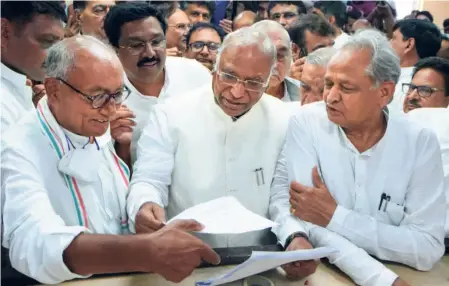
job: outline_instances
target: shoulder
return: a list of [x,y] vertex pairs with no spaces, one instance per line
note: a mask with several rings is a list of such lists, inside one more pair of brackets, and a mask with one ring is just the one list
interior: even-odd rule
[[389,121],[393,128],[392,133],[406,141],[406,142],[418,144],[417,148],[421,143],[425,145],[428,143],[437,142],[438,140],[433,126],[436,126],[431,122],[425,123],[418,118],[422,116],[429,118],[429,116],[434,116],[426,112],[418,111],[418,113],[406,114],[394,114],[390,116]]
[[165,63],[167,70],[171,73],[175,72],[178,73],[183,73],[185,77],[186,76],[192,75],[192,73],[198,73],[202,74],[207,75],[211,77],[210,71],[200,63],[197,61],[193,59],[189,59],[180,57],[167,57],[166,59],[166,63]]
[[193,110],[198,108],[204,106],[205,102],[213,99],[213,94],[212,89],[210,84],[206,83],[199,87],[189,91],[185,91],[182,96],[174,97],[167,98],[163,103],[157,104],[154,108],[157,110],[169,113],[174,113],[180,115],[186,113],[194,112]]
[[326,108],[324,101],[317,101],[319,102],[314,102],[309,104],[303,105],[294,109],[293,113],[293,117],[295,120],[309,122],[331,123],[328,118]]

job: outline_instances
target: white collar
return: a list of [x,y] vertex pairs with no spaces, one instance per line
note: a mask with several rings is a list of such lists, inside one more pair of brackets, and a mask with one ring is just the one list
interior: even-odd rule
[[147,95],[143,94],[139,91],[137,89],[132,83],[127,76],[125,72],[124,74],[125,84],[131,91],[131,92],[136,94],[142,97],[144,97],[146,98],[150,96],[151,97],[156,97],[156,98],[160,97],[164,94],[165,94],[167,88],[169,84],[169,78],[166,66],[165,66],[163,70],[164,72],[165,70],[165,75],[164,84],[159,95]]
[[411,76],[413,73],[414,69],[413,65],[412,67],[405,67],[401,68],[401,76]]
[[[61,128],[65,136],[67,137],[70,142],[67,142],[68,146],[71,143],[78,149],[84,148],[88,143],[89,145],[89,137],[84,136],[76,134],[62,127]],[[112,139],[110,133],[110,129],[108,126],[108,129],[104,135],[95,137],[96,144],[98,144],[99,149],[101,149],[112,141]]]
[[1,64],[1,77],[6,80],[10,82],[11,82],[14,86],[19,92],[23,93],[26,88],[26,82],[27,78],[26,76],[16,72],[12,70],[2,63]]

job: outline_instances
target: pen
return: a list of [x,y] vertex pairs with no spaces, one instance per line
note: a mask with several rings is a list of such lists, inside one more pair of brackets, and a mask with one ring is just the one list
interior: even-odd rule
[[382,193],[380,200],[379,206],[378,209],[380,212],[382,205],[383,201],[387,198],[387,195],[384,193]]
[[383,212],[384,211],[385,213],[388,204],[391,199],[391,196],[386,196],[386,200],[384,208]]

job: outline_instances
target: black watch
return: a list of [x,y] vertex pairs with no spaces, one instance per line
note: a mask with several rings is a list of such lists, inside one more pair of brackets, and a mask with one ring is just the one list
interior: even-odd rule
[[300,237],[305,238],[308,242],[308,237],[306,233],[302,232],[295,232],[288,237],[285,242],[284,249],[286,249],[293,240],[294,239],[298,237]]

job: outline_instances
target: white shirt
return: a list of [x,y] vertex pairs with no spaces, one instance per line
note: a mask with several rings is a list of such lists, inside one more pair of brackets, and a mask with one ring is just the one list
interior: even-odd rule
[[351,38],[352,37],[342,31],[342,33],[335,39],[334,46],[332,46],[336,49],[339,49],[348,42]]
[[[386,132],[382,139],[370,149],[360,154],[347,138],[341,128],[328,120],[323,101],[302,106],[291,119],[285,145],[280,160],[287,160],[288,181],[284,179],[287,175],[285,170],[277,174],[273,186],[279,189],[283,186],[284,192],[288,194],[288,183],[294,180],[308,186],[312,186],[312,168],[317,165],[320,170],[323,181],[336,201],[338,206],[327,228],[332,231],[346,238],[357,246],[380,259],[402,263],[421,270],[430,270],[444,253],[444,228],[446,211],[443,189],[443,171],[438,140],[433,132],[416,124],[412,124],[403,116],[389,116]],[[382,205],[382,210],[378,209],[382,192],[392,197],[390,203]]]
[[[284,103],[269,95],[265,95],[244,115],[235,121],[223,112],[215,102],[211,86],[209,85],[195,93],[172,100],[155,107],[149,121],[142,134],[137,151],[138,159],[135,164],[127,205],[131,230],[137,212],[145,202],[154,202],[166,208],[167,218],[170,219],[189,207],[224,196],[233,196],[249,210],[259,215],[281,221],[289,214],[289,206],[277,204],[277,198],[270,195],[270,185],[273,177],[277,159],[283,144],[290,114],[285,111]],[[267,243],[267,231],[231,236],[204,235],[200,237],[214,247],[223,247],[257,245]],[[293,221],[283,240],[294,232],[303,230],[301,222]],[[258,182],[255,170],[262,167],[263,179]]]
[[26,85],[26,76],[18,73],[12,70],[1,63],[1,84],[0,88],[1,92],[1,108],[0,112],[1,124],[1,131],[2,137],[11,125],[17,123],[28,112],[34,110],[34,106],[32,100],[32,88]]
[[[69,271],[63,261],[63,252],[77,235],[83,232],[116,234],[127,233],[122,229],[121,216],[125,212],[126,186],[122,186],[119,194],[117,180],[121,180],[115,173],[116,167],[107,156],[114,149],[106,147],[111,137],[98,138],[99,147],[104,146],[99,152],[97,173],[93,172],[93,180],[88,182],[76,178],[78,189],[72,193],[66,183],[63,173],[59,171],[61,162],[49,140],[45,135],[35,113],[30,113],[9,132],[5,136],[2,142],[4,146],[2,151],[1,178],[4,228],[2,245],[8,248],[12,266],[19,271],[40,282],[52,284],[83,277]],[[89,138],[77,135],[61,128],[61,132],[69,139],[62,141],[67,152],[70,140],[77,149],[82,149]],[[83,204],[86,213],[88,224],[82,227],[79,221],[83,219]],[[81,164],[87,169],[93,161],[82,160]],[[45,120],[56,121],[47,114]],[[78,194],[82,200],[81,204]]]
[[414,67],[407,67],[405,68],[401,68],[401,73],[397,84],[396,84],[392,102],[388,105],[389,110],[394,114],[404,114],[403,107],[404,102],[406,95],[403,91],[402,88],[402,84],[405,83],[410,83],[412,80],[413,73],[414,69]]
[[190,91],[198,88],[206,84],[211,84],[212,78],[209,70],[195,60],[177,57],[167,57],[165,65],[165,82],[160,94],[158,96],[150,95],[145,95],[139,92],[125,76],[125,85],[130,88],[131,93],[125,103],[135,114],[136,127],[134,128],[131,147],[131,155],[133,164],[136,159],[136,154],[137,142],[141,135],[142,131],[148,120],[151,110],[157,103],[161,103],[170,98],[185,94]]
[[407,113],[407,114],[411,119],[416,120],[421,124],[433,130],[436,134],[438,138],[440,145],[441,150],[444,173],[445,180],[446,208],[447,209],[446,224],[445,231],[446,229],[446,237],[449,237],[449,111],[445,108],[416,108]]

